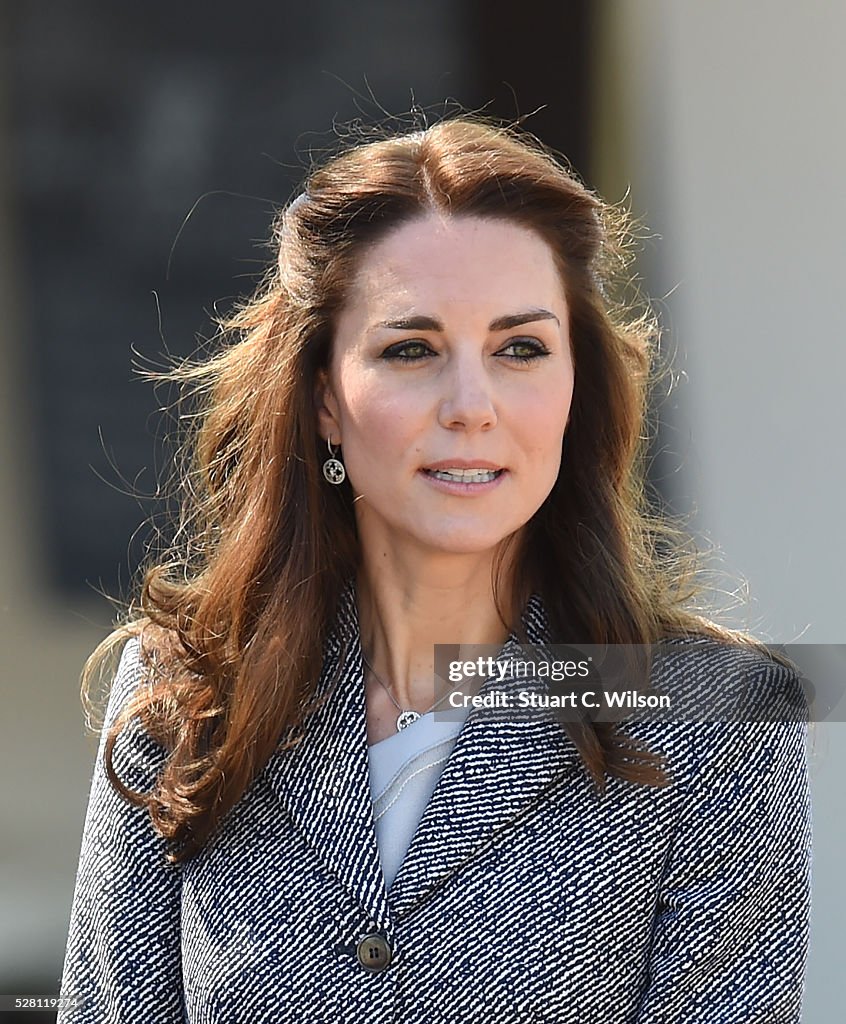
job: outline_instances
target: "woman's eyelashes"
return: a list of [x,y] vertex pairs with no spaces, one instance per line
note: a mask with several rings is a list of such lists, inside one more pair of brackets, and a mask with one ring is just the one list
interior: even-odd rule
[[[529,337],[510,339],[504,348],[499,350],[495,356],[522,363],[529,363],[550,354],[549,350],[537,339]],[[380,358],[393,361],[406,362],[421,362],[429,357],[438,355],[424,340],[410,340],[395,343],[382,352]],[[507,350],[516,348],[522,350],[520,353]]]

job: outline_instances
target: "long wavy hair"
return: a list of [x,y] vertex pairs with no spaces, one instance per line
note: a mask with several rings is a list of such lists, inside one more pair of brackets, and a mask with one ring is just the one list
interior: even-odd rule
[[[142,568],[136,591],[120,623],[86,661],[81,686],[86,700],[94,672],[121,639],[138,635],[150,682],[131,697],[108,733],[105,750],[108,777],[125,798],[147,808],[175,863],[196,854],[278,747],[302,737],[321,672],[325,638],[345,583],[360,565],[351,485],[327,486],[320,471],[326,449],[318,434],[314,396],[315,373],[328,365],[335,323],[362,252],[396,226],[427,213],[502,218],[540,234],[556,256],[569,309],[576,383],[558,480],[541,507],[521,532],[515,579],[509,581],[516,603],[500,614],[516,628],[515,610],[532,591],[541,594],[556,642],[577,636],[584,643],[649,645],[667,636],[695,633],[762,647],[752,637],[719,627],[690,604],[698,592],[696,558],[680,529],[650,509],[644,485],[649,387],[657,374],[657,325],[647,305],[623,298],[633,251],[631,223],[624,209],[605,203],[553,154],[524,131],[463,114],[426,128],[354,143],[310,173],[303,192],[273,220],[272,243],[276,257],[252,297],[218,321],[218,346],[212,354],[151,376],[179,383],[192,409],[183,446],[182,509],[174,543]],[[566,723],[587,770],[601,789],[607,773],[643,784],[667,784],[661,759],[611,724]],[[116,774],[112,760],[116,738],[135,716],[168,753],[151,791],[129,790]]]

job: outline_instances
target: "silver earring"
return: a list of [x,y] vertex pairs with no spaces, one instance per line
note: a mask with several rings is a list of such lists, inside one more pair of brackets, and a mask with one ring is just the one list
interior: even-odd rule
[[346,477],[346,472],[343,463],[338,459],[333,451],[331,440],[327,438],[327,443],[330,457],[323,462],[323,474],[325,478],[330,484],[337,485],[343,483]]

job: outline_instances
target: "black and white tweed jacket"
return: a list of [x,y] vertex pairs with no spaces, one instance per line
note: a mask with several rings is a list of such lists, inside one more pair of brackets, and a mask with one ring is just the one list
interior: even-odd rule
[[[180,867],[171,866],[145,812],[121,800],[104,775],[101,740],[84,828],[61,990],[80,999],[80,1008],[59,1012],[59,1024],[288,1024],[532,1024],[778,1024],[799,1021],[809,928],[811,825],[804,722],[632,722],[626,729],[666,755],[674,784],[659,789],[610,778],[604,797],[597,794],[562,726],[549,719],[498,720],[470,713],[388,895],[383,881],[371,812],[363,679],[353,586],[349,586],[326,645],[323,681],[338,667],[343,637],[351,641],[338,681],[297,747],[274,755],[201,854]],[[700,638],[678,639],[678,655],[661,661],[662,685],[690,679],[721,688],[768,687],[794,703],[799,684],[796,675],[759,655]],[[129,785],[148,788],[164,753],[135,725],[117,744],[116,768]],[[142,677],[137,641],[127,642],[110,696],[107,725]],[[358,958],[360,940],[375,934],[391,954],[383,970],[367,969]],[[547,626],[542,604],[535,595],[523,615],[530,641],[543,642]]]

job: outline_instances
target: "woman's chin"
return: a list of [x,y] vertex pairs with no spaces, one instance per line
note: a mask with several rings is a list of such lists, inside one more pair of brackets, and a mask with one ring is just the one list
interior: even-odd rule
[[498,531],[494,534],[482,533],[465,530],[444,531],[444,532],[419,538],[421,543],[432,550],[433,554],[452,555],[461,556],[481,555],[494,552],[503,542],[507,536]]

